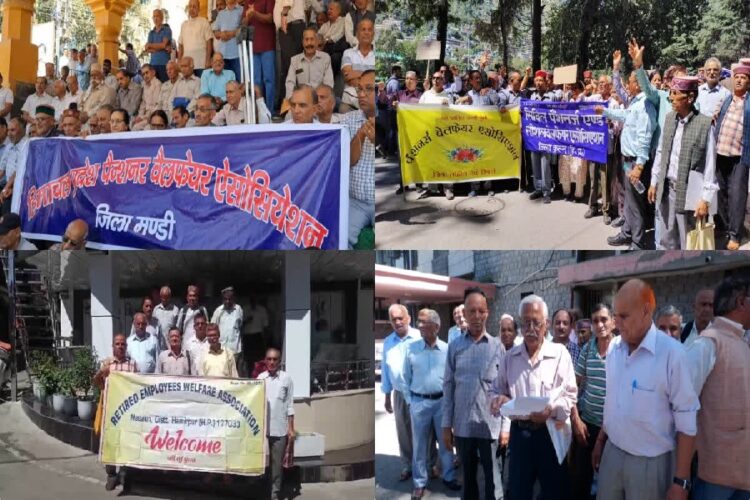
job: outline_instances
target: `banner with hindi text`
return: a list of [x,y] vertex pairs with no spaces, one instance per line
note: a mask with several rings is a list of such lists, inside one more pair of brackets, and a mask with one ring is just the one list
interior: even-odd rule
[[571,156],[606,164],[609,135],[607,121],[603,115],[596,115],[594,111],[595,106],[607,106],[606,102],[557,102],[529,100],[523,99],[521,103],[521,115],[524,149],[531,151]]
[[477,107],[461,105],[448,106],[434,105],[413,105],[399,104],[397,117],[403,184],[430,182],[453,182],[474,181],[507,178],[519,178],[520,171],[521,140],[519,110],[515,107],[501,113],[495,106]]
[[136,132],[90,136],[87,140],[62,138],[32,140],[28,146],[28,154],[14,191],[22,194],[16,208],[22,219],[24,237],[59,241],[68,223],[77,218],[85,219],[89,227],[89,247],[99,248],[224,249],[297,249],[308,248],[347,249],[349,169],[349,133],[342,125],[247,125]]
[[266,405],[264,380],[161,376],[119,372],[111,372],[107,379],[105,391],[99,457],[104,464],[160,469],[231,473],[245,475],[262,475],[265,467]]

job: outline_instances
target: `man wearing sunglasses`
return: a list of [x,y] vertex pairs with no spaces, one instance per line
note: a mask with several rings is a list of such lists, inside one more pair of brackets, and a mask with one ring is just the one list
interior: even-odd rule
[[68,225],[62,239],[62,243],[60,247],[61,250],[82,250],[86,247],[88,232],[88,224],[82,219],[76,219],[71,222]]

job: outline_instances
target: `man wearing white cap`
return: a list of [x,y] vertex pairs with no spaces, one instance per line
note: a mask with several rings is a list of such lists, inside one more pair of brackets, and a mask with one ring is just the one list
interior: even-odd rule
[[[687,232],[695,226],[695,218],[708,216],[709,204],[718,188],[715,179],[715,141],[710,117],[700,113],[695,106],[700,82],[697,77],[675,76],[672,81],[670,96],[672,111],[667,114],[659,146],[656,157],[661,159],[660,163],[653,166],[648,197],[650,203],[656,203],[661,216],[656,218],[656,223],[661,226],[657,232],[660,236],[660,247],[666,249],[685,249]],[[703,180],[700,199],[695,206],[685,208],[689,176],[694,171],[703,174]]]
[[83,94],[79,108],[82,112],[81,121],[85,122],[98,111],[101,106],[106,104],[114,107],[116,103],[116,95],[115,90],[108,86],[103,84],[104,80],[104,76],[101,67],[98,63],[93,63],[90,68],[91,85]]
[[742,59],[739,64],[733,69],[734,93],[725,99],[721,107],[716,123],[717,180],[719,185],[718,204],[718,211],[729,236],[727,250],[738,250],[741,242],[748,191],[748,170],[750,166],[750,125],[750,102],[747,98],[747,93],[750,88],[750,59]]

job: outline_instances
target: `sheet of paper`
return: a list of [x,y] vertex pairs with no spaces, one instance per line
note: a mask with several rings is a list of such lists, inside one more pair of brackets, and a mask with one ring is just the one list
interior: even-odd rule
[[503,405],[500,410],[501,414],[506,417],[523,417],[535,412],[542,412],[550,400],[546,397],[517,397]]

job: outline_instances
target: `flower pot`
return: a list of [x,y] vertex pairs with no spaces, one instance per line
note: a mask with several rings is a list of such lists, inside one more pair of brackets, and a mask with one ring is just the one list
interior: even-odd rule
[[62,413],[64,409],[64,405],[65,397],[63,394],[53,394],[52,397],[52,406],[55,412]]
[[78,415],[81,420],[89,420],[92,418],[93,410],[93,401],[87,400],[77,400],[77,409]]
[[77,398],[69,396],[65,396],[63,406],[63,414],[70,416],[75,416],[77,409]]

